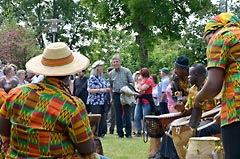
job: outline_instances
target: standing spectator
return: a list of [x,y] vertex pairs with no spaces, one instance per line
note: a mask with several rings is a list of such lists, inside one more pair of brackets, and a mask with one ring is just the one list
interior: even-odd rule
[[42,75],[38,75],[34,73],[30,70],[27,69],[27,76],[26,81],[29,83],[37,83],[43,79],[45,77]]
[[2,60],[0,58],[0,79],[3,75],[4,77],[3,70],[4,65]]
[[83,101],[86,106],[87,112],[90,113],[90,108],[88,104],[87,103],[87,99],[88,95],[87,86],[88,77],[86,75],[85,77],[86,70],[82,70],[76,74],[79,75],[74,79],[73,84],[73,95],[79,97]]
[[[114,129],[116,124],[115,109],[112,101],[111,100],[110,92],[107,92],[106,95],[106,99],[109,100],[110,106],[110,120],[109,118],[110,125],[109,130],[109,134],[113,134],[114,133]],[[107,69],[107,73],[108,77],[109,77],[110,72],[113,70],[113,67],[110,67]],[[110,88],[110,82],[109,78],[107,80],[107,84]]]
[[23,85],[29,83],[25,80],[26,76],[26,71],[24,70],[18,70],[17,72],[17,76],[19,80],[19,85]]
[[208,73],[208,78],[206,83],[196,97],[195,96],[194,107],[202,109],[205,100],[210,99],[214,97],[219,94],[223,87],[222,97],[221,122],[221,127],[222,139],[224,150],[225,158],[230,159],[235,159],[240,158],[240,153],[239,149],[236,145],[240,144],[240,136],[239,138],[240,130],[240,102],[239,104],[240,96],[240,79],[239,81],[240,73],[239,65],[240,59],[240,21],[234,14],[230,13],[222,13],[212,18],[206,25],[204,33],[204,37],[207,44],[207,48],[206,52],[208,64],[207,63]]
[[[132,130],[132,134],[135,136],[136,135],[135,128],[134,114],[137,102],[135,99],[135,102],[131,104],[131,108],[130,106],[131,110],[131,116]],[[137,90],[137,86],[140,80],[139,81],[140,71],[135,71],[137,72],[133,73],[134,85],[135,90]]]
[[172,97],[172,90],[171,89],[173,76],[174,72],[170,72],[169,75],[169,85],[167,86],[166,93],[167,98],[168,102],[168,107],[169,113],[174,113],[178,111],[173,107],[175,106],[175,102]]
[[14,73],[14,77],[17,73],[17,69],[18,69],[16,65],[12,63],[10,64],[9,65],[13,67]]
[[87,83],[88,88],[87,89],[89,93],[88,95],[87,102],[90,106],[90,111],[91,109],[92,114],[101,114],[101,117],[98,129],[98,134],[96,134],[100,137],[104,137],[104,130],[106,123],[106,119],[104,113],[105,95],[105,93],[109,91],[109,88],[107,87],[107,83],[103,75],[104,63],[104,62],[100,60],[95,62],[91,65],[92,69],[91,74],[88,80],[88,85]]
[[143,133],[146,132],[146,123],[143,124],[144,125],[142,129],[142,122],[141,121],[143,117],[150,114],[151,112],[151,104],[155,104],[153,102],[152,94],[153,82],[151,78],[150,77],[150,72],[148,68],[142,68],[140,71],[141,80],[139,84],[138,82],[137,88],[140,92],[139,96],[138,97],[137,104],[135,109],[134,118],[135,124],[135,128],[137,132],[136,136],[138,136],[138,137],[142,135],[142,132],[141,132],[143,129]]
[[38,74],[42,74],[46,76],[43,80],[36,84],[34,83],[15,88],[8,95],[5,103],[0,110],[0,134],[7,137],[10,137],[10,147],[6,158],[89,158],[100,158],[100,156],[94,153],[95,151],[95,146],[89,120],[86,111],[84,104],[80,98],[71,95],[69,90],[65,85],[69,79],[69,75],[85,68],[89,65],[89,60],[84,56],[76,52],[72,52],[66,44],[61,42],[57,42],[49,45],[45,48],[44,53],[31,59],[26,64],[26,68]]
[[109,77],[110,81],[110,86],[111,90],[110,93],[112,93],[111,97],[112,97],[115,109],[116,118],[116,122],[117,128],[118,137],[123,138],[124,136],[123,128],[122,115],[124,109],[124,116],[126,124],[125,130],[126,132],[125,136],[128,138],[132,138],[131,131],[132,131],[131,124],[131,110],[130,105],[122,105],[120,101],[120,93],[121,95],[120,89],[124,86],[131,84],[133,85],[134,81],[132,77],[132,74],[130,70],[122,66],[121,67],[122,62],[121,57],[120,59],[119,55],[114,55],[112,58],[112,64],[114,68],[110,73]]
[[0,88],[3,88],[6,92],[7,86],[8,88],[8,83],[13,76],[15,75],[14,72],[14,68],[10,65],[5,65],[3,69],[4,77],[3,75],[0,79]]
[[158,79],[156,74],[151,74],[150,77],[153,81],[153,87],[152,94],[155,105],[156,106],[158,107],[159,106],[158,95]]
[[164,67],[160,70],[161,82],[159,83],[158,92],[158,96],[160,109],[160,113],[163,114],[169,113],[169,111],[167,105],[168,101],[167,100],[166,91],[167,87],[169,84],[169,79],[168,75],[169,73],[169,69],[165,67]]

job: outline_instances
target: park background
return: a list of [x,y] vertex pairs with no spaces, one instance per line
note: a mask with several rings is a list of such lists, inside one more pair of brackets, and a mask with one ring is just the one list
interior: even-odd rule
[[41,53],[45,46],[53,41],[59,41],[66,42],[72,50],[80,52],[88,57],[91,63],[97,60],[104,60],[106,67],[111,66],[110,60],[113,55],[117,53],[123,58],[123,66],[129,68],[133,73],[143,67],[148,67],[152,73],[158,74],[159,68],[166,67],[173,68],[173,63],[179,55],[185,55],[189,57],[191,64],[198,62],[206,63],[205,52],[205,43],[202,37],[205,23],[207,19],[220,12],[230,11],[238,15],[239,7],[240,2],[235,0],[190,0],[186,1],[170,0],[85,0],[1,0],[0,5],[0,60],[14,63],[20,68],[24,69],[26,61],[30,58]]
[[[44,47],[53,41],[59,41],[66,42],[72,50],[80,52],[85,55],[90,59],[91,64],[97,60],[103,60],[105,63],[105,67],[111,66],[110,58],[117,53],[123,58],[123,66],[129,68],[133,73],[143,67],[148,67],[152,73],[158,74],[160,68],[164,67],[173,68],[173,63],[179,55],[184,55],[190,57],[190,63],[202,62],[206,65],[206,58],[205,53],[206,45],[202,36],[207,19],[221,12],[230,11],[239,16],[240,1],[238,0],[178,0],[83,0],[79,1],[65,0],[0,0],[0,59],[4,62],[14,63],[20,68],[25,69],[25,63],[32,57],[43,52]],[[102,140],[105,155],[114,159],[142,159],[147,158],[149,143],[143,143],[142,138],[124,139],[116,138],[116,134],[112,135],[107,134]]]

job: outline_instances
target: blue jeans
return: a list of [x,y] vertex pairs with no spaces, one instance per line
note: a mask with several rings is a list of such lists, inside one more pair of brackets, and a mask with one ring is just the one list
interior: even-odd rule
[[[150,114],[151,113],[151,109],[150,104],[143,104],[142,102],[138,102],[135,109],[134,115],[134,119],[136,131],[141,131],[142,129],[142,123],[141,121],[143,117]],[[146,124],[144,121],[144,131],[146,131]]]
[[101,155],[100,154],[100,158],[103,159],[110,159],[108,157]]

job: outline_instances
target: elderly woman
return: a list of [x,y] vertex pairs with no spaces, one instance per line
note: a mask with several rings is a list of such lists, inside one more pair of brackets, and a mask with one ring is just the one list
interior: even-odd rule
[[91,74],[88,80],[88,87],[87,89],[89,93],[88,95],[87,102],[90,106],[90,111],[91,109],[92,114],[101,114],[101,117],[98,130],[98,135],[99,137],[103,137],[105,135],[104,132],[104,123],[106,119],[105,120],[104,113],[104,105],[105,99],[104,101],[105,93],[109,91],[109,88],[107,88],[107,83],[103,75],[104,63],[104,62],[100,60],[95,62],[91,65],[92,69]]
[[26,76],[26,71],[24,70],[18,70],[17,72],[17,76],[19,79],[19,84],[22,85],[29,83],[25,80]]
[[14,75],[14,69],[11,65],[7,65],[3,68],[3,73],[5,75],[0,78],[0,88],[3,88],[4,90],[7,89],[8,85],[8,83],[10,80]]

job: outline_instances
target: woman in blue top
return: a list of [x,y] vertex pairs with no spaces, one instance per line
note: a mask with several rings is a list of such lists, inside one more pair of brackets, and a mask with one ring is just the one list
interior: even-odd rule
[[109,91],[109,88],[107,87],[107,83],[103,75],[104,63],[104,62],[100,60],[95,62],[91,65],[92,69],[91,74],[88,80],[88,87],[87,89],[89,93],[88,92],[87,104],[91,105],[90,106],[90,109],[93,115],[94,114],[101,114],[101,117],[98,129],[98,135],[99,137],[103,137],[104,135],[104,121],[106,120],[104,116],[104,99],[105,93]]

